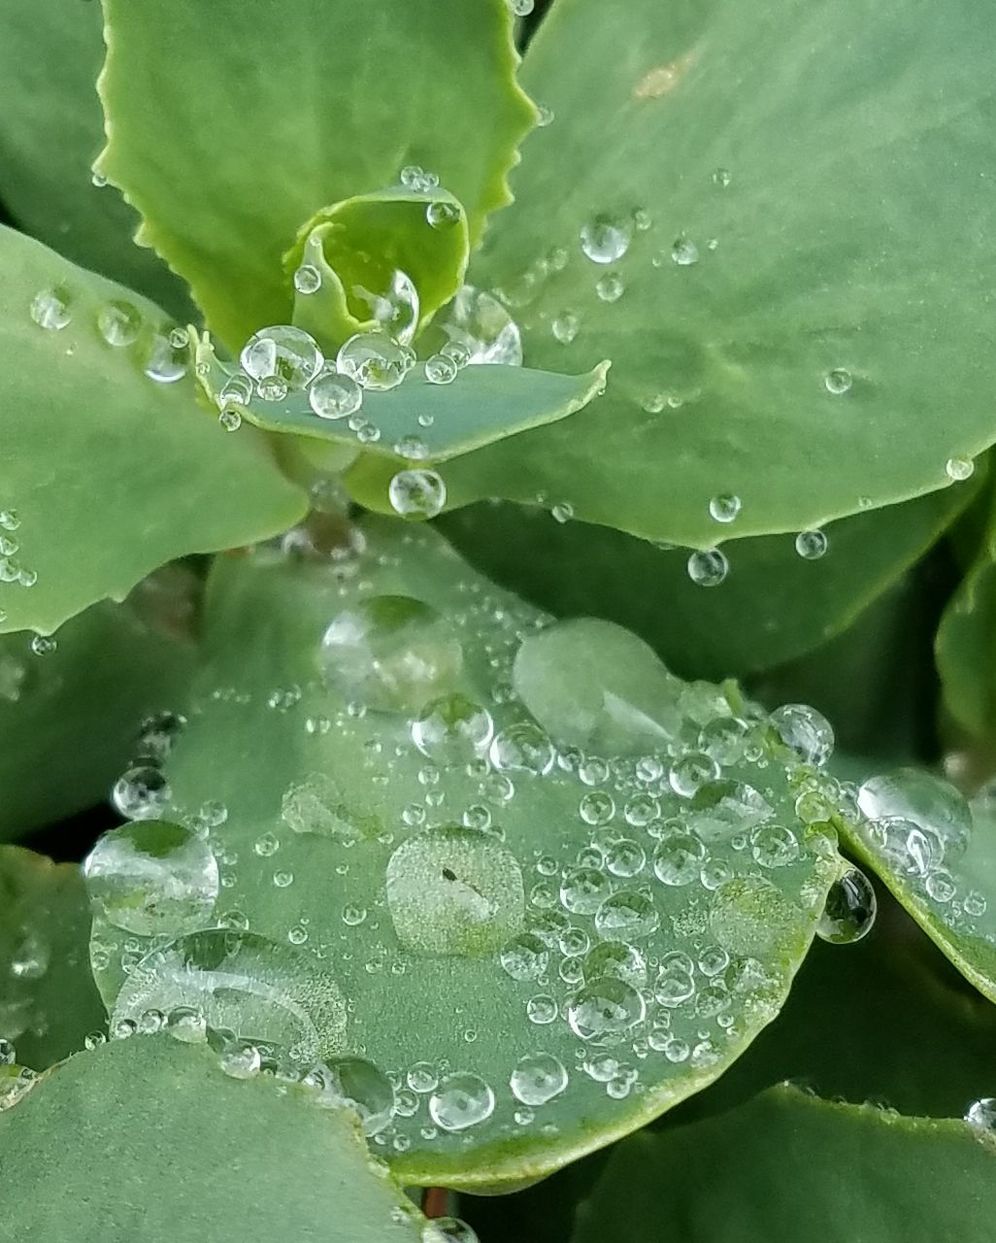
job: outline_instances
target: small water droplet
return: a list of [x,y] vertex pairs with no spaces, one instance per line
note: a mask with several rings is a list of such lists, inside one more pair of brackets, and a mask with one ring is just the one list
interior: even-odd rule
[[974,461],[967,457],[951,457],[947,462],[945,467],[947,475],[952,481],[959,482],[964,481],[971,477],[974,472]]
[[54,288],[45,289],[36,294],[30,305],[30,314],[33,321],[41,328],[51,331],[58,331],[65,328],[71,321],[71,298],[65,287],[59,286]]
[[643,1021],[646,1010],[644,997],[629,984],[617,977],[601,977],[585,985],[570,1003],[567,1010],[567,1020],[573,1032],[582,1040],[597,1044],[614,1044],[625,1038],[631,1029]]
[[102,306],[97,315],[97,324],[99,332],[107,344],[113,347],[126,347],[134,343],[138,336],[142,325],[141,313],[133,304],[119,300],[113,300]]
[[562,1093],[568,1085],[569,1079],[567,1071],[558,1058],[548,1053],[525,1054],[517,1063],[510,1078],[510,1086],[515,1099],[528,1106],[535,1107],[543,1105]]
[[398,472],[391,479],[388,490],[390,504],[398,515],[405,518],[431,519],[441,513],[446,503],[447,491],[445,483],[436,471],[428,469],[410,469]]
[[613,303],[619,300],[625,290],[625,285],[622,278],[618,272],[609,272],[602,276],[596,284],[596,295],[602,302]]
[[294,273],[293,281],[295,289],[299,294],[308,295],[316,293],[322,286],[322,275],[318,268],[311,264],[301,264]]
[[572,311],[563,310],[551,321],[551,330],[554,337],[560,344],[566,345],[572,343],[577,336],[580,326],[579,316]]
[[827,372],[824,377],[824,386],[831,395],[843,395],[852,389],[853,377],[847,369],[836,368]]
[[467,1072],[456,1072],[444,1077],[429,1098],[429,1113],[436,1125],[448,1132],[459,1132],[486,1121],[493,1112],[495,1104],[494,1092],[488,1083],[478,1076]]
[[362,388],[374,391],[384,391],[392,389],[401,384],[413,364],[409,349],[385,333],[357,333],[348,339],[339,349],[336,361],[338,372],[352,379]]
[[146,763],[134,765],[128,768],[114,785],[111,796],[114,805],[121,815],[130,820],[156,820],[169,804],[171,793],[166,777],[158,767]]
[[457,203],[447,200],[437,200],[428,204],[426,211],[426,221],[433,229],[444,230],[454,227],[461,220],[461,210]]
[[742,503],[739,497],[733,494],[718,494],[709,501],[709,514],[714,521],[726,524],[734,521],[740,514],[742,507]]
[[424,372],[426,380],[433,384],[447,384],[456,379],[458,368],[456,361],[448,354],[440,352],[431,356],[424,364]]
[[710,587],[719,585],[726,579],[729,569],[729,561],[722,551],[716,548],[708,550],[696,550],[688,557],[687,568],[688,576],[697,586]]
[[829,544],[828,538],[822,530],[813,529],[801,532],[795,537],[795,548],[798,555],[804,559],[813,560],[820,558],[827,552]]
[[672,244],[671,255],[672,262],[678,266],[691,266],[699,261],[699,251],[697,245],[687,237],[680,237]]
[[580,242],[582,251],[590,261],[600,264],[609,264],[617,261],[624,256],[629,247],[632,235],[632,224],[627,220],[601,214],[583,226],[580,232]]

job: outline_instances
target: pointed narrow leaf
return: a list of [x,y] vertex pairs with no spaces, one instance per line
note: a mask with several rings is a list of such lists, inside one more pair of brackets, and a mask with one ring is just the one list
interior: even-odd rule
[[[232,436],[197,404],[191,377],[178,378],[187,363],[171,352],[168,321],[153,304],[64,260],[35,241],[0,228],[0,251],[5,281],[5,304],[0,326],[0,435],[5,464],[0,483],[0,631],[28,628],[48,634],[69,617],[105,597],[120,599],[153,568],[181,555],[231,547],[274,534],[294,522],[305,509],[304,496],[281,476],[264,439],[250,429]],[[153,366],[175,382],[159,382],[145,374]]]
[[100,85],[110,139],[99,166],[144,215],[143,237],[187,280],[212,329],[233,349],[261,325],[289,320],[293,289],[280,264],[301,223],[329,204],[395,184],[403,168],[419,166],[464,205],[472,243],[479,242],[488,213],[510,201],[505,176],[536,113],[514,81],[517,59],[511,40],[511,15],[503,0],[378,0],[377,4],[328,3],[323,0],[260,0],[249,7],[238,0],[179,0],[166,8],[154,3],[104,0],[108,57]]
[[973,0],[943,6],[895,0],[814,5],[808,0],[719,0],[685,5],[649,0],[555,3],[527,53],[523,82],[554,119],[527,141],[513,184],[516,202],[495,227],[490,250],[470,270],[474,284],[502,288],[521,325],[527,365],[579,371],[606,355],[614,364],[607,397],[569,428],[548,428],[460,463],[449,483],[453,495],[531,500],[537,493],[570,497],[579,517],[647,537],[705,548],[716,539],[707,504],[714,495],[735,494],[742,500],[742,535],[798,530],[938,489],[995,440],[990,347],[996,325],[988,252],[995,103],[990,70],[996,45],[988,11]]
[[120,1040],[75,1057],[52,1071],[0,1117],[0,1165],[18,1195],[9,1197],[0,1226],[1,1243],[72,1239],[77,1243],[202,1243],[254,1243],[285,1238],[300,1243],[420,1243],[422,1218],[367,1154],[349,1112],[319,1108],[308,1089],[260,1077],[247,1081],[226,1076],[206,1046],[190,1047],[162,1035]]

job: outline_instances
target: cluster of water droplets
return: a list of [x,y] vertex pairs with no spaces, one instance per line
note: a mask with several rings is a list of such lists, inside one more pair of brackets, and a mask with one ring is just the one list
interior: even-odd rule
[[[272,820],[239,809],[239,784],[225,786],[218,801],[186,809],[154,785],[155,763],[120,785],[115,799],[133,820],[100,841],[84,867],[95,911],[93,967],[112,1003],[112,1029],[139,1030],[156,1022],[225,1035],[237,1073],[279,1073],[312,1080],[318,1093],[353,1100],[374,1145],[400,1155],[413,1145],[470,1143],[480,1135],[557,1134],[561,1101],[619,1101],[663,1090],[674,1076],[723,1064],[777,1009],[788,982],[779,963],[820,917],[827,886],[840,867],[826,823],[842,804],[840,787],[825,771],[833,734],[819,713],[795,704],[769,715],[730,688],[679,683],[635,637],[603,622],[550,623],[472,576],[459,577],[446,615],[402,587],[397,553],[361,538],[352,548],[357,572],[334,578],[337,607],[315,640],[315,679],[269,690],[262,701],[235,686],[216,686],[195,712],[234,714],[251,733],[256,713],[275,714],[311,759],[283,790]],[[831,942],[858,939],[874,917],[863,878],[855,871],[836,881],[819,931]],[[252,895],[262,884],[286,922],[258,921]],[[414,527],[404,537],[412,556],[431,555],[434,536]],[[397,1031],[383,1012],[385,994],[407,1019]]]

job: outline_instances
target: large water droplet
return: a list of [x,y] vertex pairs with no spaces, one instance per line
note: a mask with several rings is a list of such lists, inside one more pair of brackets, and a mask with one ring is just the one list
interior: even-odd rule
[[521,366],[523,358],[520,330],[503,305],[490,294],[472,286],[464,285],[435,323],[450,343],[456,343],[465,348],[468,364],[498,364]]
[[427,704],[413,721],[411,728],[412,740],[422,753],[439,764],[467,764],[489,745],[494,731],[493,720],[488,710],[460,693],[438,698]]
[[349,701],[358,701],[380,710],[413,711],[450,688],[459,676],[463,663],[462,647],[451,626],[428,604],[409,596],[384,595],[370,598],[338,614],[328,627],[322,640],[321,659],[326,679]]
[[527,1054],[517,1062],[510,1078],[510,1087],[517,1100],[526,1105],[535,1107],[543,1105],[563,1092],[569,1084],[568,1072],[558,1058],[548,1053]]
[[67,290],[61,287],[45,289],[36,294],[30,305],[30,314],[32,319],[39,327],[51,331],[58,331],[65,328],[71,321],[70,296]]
[[457,1132],[482,1123],[490,1117],[494,1110],[495,1100],[494,1092],[488,1083],[478,1076],[467,1072],[458,1072],[446,1076],[429,1098],[429,1113],[436,1125],[448,1132]]
[[710,587],[719,585],[726,579],[729,569],[728,559],[722,550],[715,549],[694,551],[688,558],[687,567],[688,575],[692,582],[699,586]]
[[446,502],[447,492],[445,483],[437,471],[429,469],[410,469],[400,471],[393,476],[389,483],[388,498],[393,509],[401,518],[430,519],[442,512]]
[[633,1027],[642,1022],[645,1016],[645,1003],[641,994],[629,984],[616,977],[602,977],[585,985],[568,1006],[567,1017],[570,1027],[580,1039],[600,1045],[614,1044],[622,1040]]
[[786,704],[774,710],[771,715],[771,723],[785,744],[805,763],[821,766],[827,763],[833,753],[834,737],[832,726],[822,714],[812,707],[802,704]]
[[523,772],[536,776],[544,776],[552,770],[555,757],[554,750],[549,738],[543,730],[531,722],[520,722],[501,731],[494,737],[490,749],[490,760],[498,770]]
[[166,777],[157,766],[145,763],[130,766],[116,782],[111,793],[112,802],[121,815],[132,820],[157,819],[170,803],[171,793]]
[[965,1114],[964,1119],[970,1126],[983,1133],[996,1136],[996,1098],[980,1098],[971,1104]]
[[362,390],[355,380],[349,376],[328,369],[321,372],[315,379],[308,390],[309,403],[313,412],[319,417],[328,420],[339,420],[355,413],[361,408],[363,396]]
[[305,388],[316,376],[324,364],[324,358],[315,340],[301,329],[288,325],[274,325],[258,330],[247,342],[241,351],[240,360],[243,370],[258,383],[273,379],[280,380],[286,389],[299,390]]
[[162,949],[153,950],[134,967],[122,986],[113,1010],[112,1025],[126,1021],[137,1022],[143,1013],[153,1008],[167,1014],[182,1006],[200,1012],[209,1028],[229,1030],[239,1039],[311,1062],[340,1046],[346,1029],[346,1002],[336,982],[308,953],[288,945],[280,945],[250,932],[215,929],[185,935]]
[[125,347],[134,343],[138,336],[142,325],[141,312],[133,304],[123,301],[115,300],[103,305],[99,310],[97,316],[97,324],[99,332],[107,344],[116,347]]
[[900,819],[932,831],[943,844],[945,857],[952,858],[959,856],[967,847],[972,831],[971,811],[964,797],[949,783],[923,770],[912,768],[901,768],[890,774],[874,776],[863,783],[858,792],[858,805],[863,814],[871,821]]
[[202,928],[208,924],[219,892],[219,870],[209,844],[184,827],[158,821],[138,821],[103,834],[83,864],[83,872],[90,900],[114,926],[145,936],[164,934],[172,936]]
[[386,889],[389,910],[397,937],[405,946],[422,954],[480,955],[498,950],[522,929],[525,905],[522,875],[515,857],[495,838],[461,826],[428,830],[403,842],[392,855],[387,868]]
[[607,938],[615,937],[641,939],[652,935],[659,926],[659,917],[652,900],[647,895],[635,890],[628,890],[611,895],[599,907],[595,916],[595,926],[600,935]]
[[628,249],[632,235],[632,223],[624,218],[615,218],[608,215],[600,214],[581,228],[580,235],[581,248],[586,257],[593,262],[600,264],[607,264],[615,262],[623,257]]
[[340,1057],[315,1067],[308,1075],[307,1081],[314,1083],[321,1090],[321,1103],[334,1107],[347,1106],[359,1115],[364,1134],[369,1137],[378,1134],[388,1126],[394,1113],[395,1099],[394,1090],[388,1078],[374,1063],[360,1057]]
[[400,343],[384,333],[360,333],[349,338],[340,348],[336,362],[338,372],[354,380],[361,388],[376,391],[385,391],[397,387],[404,379],[412,364],[410,351]]
[[816,930],[819,937],[832,944],[849,944],[861,940],[871,929],[875,921],[877,909],[877,901],[874,889],[867,876],[859,868],[851,868],[832,884],[828,893],[825,908]]

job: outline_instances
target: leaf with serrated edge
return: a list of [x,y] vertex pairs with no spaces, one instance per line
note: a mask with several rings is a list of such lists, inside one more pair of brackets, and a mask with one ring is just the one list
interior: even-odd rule
[[359,5],[312,0],[257,0],[250,7],[237,0],[177,0],[169,5],[104,0],[108,57],[99,84],[109,139],[98,166],[145,218],[141,236],[186,278],[211,327],[232,349],[263,324],[289,322],[293,290],[280,262],[302,222],[327,205],[395,183],[404,166],[421,165],[465,207],[472,245],[480,240],[488,214],[511,200],[506,181],[519,142],[534,122],[535,110],[514,80],[518,61],[512,42],[512,20],[505,0],[387,0]]

